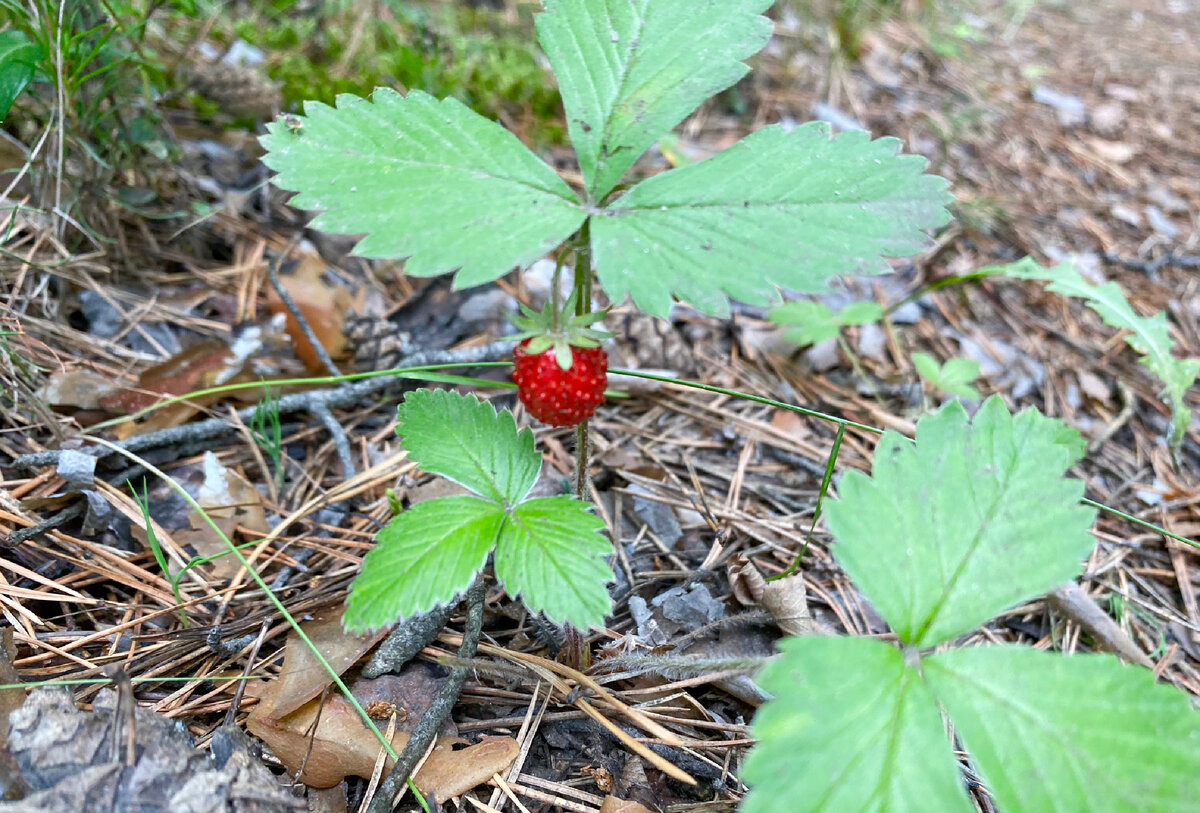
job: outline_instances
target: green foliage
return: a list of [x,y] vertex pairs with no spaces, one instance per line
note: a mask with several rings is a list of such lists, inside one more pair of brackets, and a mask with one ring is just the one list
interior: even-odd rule
[[[60,2],[56,0],[0,0],[0,50],[0,114],[6,113],[18,136],[32,144],[40,132],[49,129],[62,141],[62,149],[43,149],[29,172],[36,183],[49,190],[48,178],[70,177],[71,183],[54,183],[56,207],[75,216],[65,219],[90,234],[84,202],[109,208],[112,204],[127,205],[127,200],[109,186],[122,173],[144,172],[146,161],[168,158],[169,149],[152,102],[166,86],[165,68],[143,44],[151,13],[162,4],[151,0],[112,0],[108,2]],[[48,204],[36,199],[34,205],[49,208]]]
[[761,744],[751,750],[742,772],[753,788],[743,805],[745,813],[775,813],[869,811],[893,813],[969,813],[972,809],[961,789],[957,766],[949,748],[935,700],[916,669],[905,663],[903,654],[892,646],[861,637],[821,637],[781,640],[782,656],[769,663],[757,677],[761,687],[776,698],[762,707],[753,720],[753,730]]
[[586,510],[584,503],[572,497],[558,496],[528,500],[515,507],[505,528],[506,535],[497,546],[495,573],[512,597],[520,596],[528,607],[543,612],[552,619],[569,620],[577,626],[599,625],[611,609],[611,601],[603,585],[611,579],[611,572],[602,557],[611,551],[610,546],[596,533],[604,528],[604,523]]
[[528,429],[518,432],[510,411],[498,413],[488,405],[452,392],[423,390],[411,395],[398,408],[398,433],[410,458],[418,463],[424,471],[440,475],[500,505],[515,505],[524,500],[536,482],[541,466],[541,456],[535,451],[532,433]]
[[797,291],[822,291],[828,278],[841,273],[876,274],[891,271],[881,256],[902,256],[920,251],[928,241],[919,229],[936,227],[946,222],[944,180],[920,174],[926,162],[918,156],[897,156],[900,141],[886,137],[873,141],[863,131],[832,135],[827,123],[813,122],[786,132],[778,125],[763,128],[710,159],[648,178],[621,197],[592,221],[592,244],[599,280],[614,302],[629,294],[642,310],[665,316],[673,293],[704,312],[728,315],[727,297],[762,305],[774,300],[776,285]]
[[324,210],[313,222],[314,227],[337,233],[368,233],[355,251],[369,257],[407,256],[406,272],[425,277],[461,268],[454,281],[459,288],[480,284],[506,273],[515,264],[528,264],[547,253],[579,227],[585,215],[567,185],[509,131],[477,115],[453,98],[440,101],[416,90],[406,97],[381,87],[371,102],[352,96],[339,97],[337,109],[311,102],[299,131],[276,122],[262,141],[269,152],[263,162],[280,173],[274,182],[282,188],[303,190],[292,202],[299,207]]
[[383,627],[398,620],[425,612],[466,590],[496,544],[505,519],[503,507],[475,496],[449,496],[420,503],[394,517],[377,535],[375,547],[365,557],[361,571],[353,583],[344,620],[347,629],[358,630]]
[[626,3],[598,3],[593,0],[546,0],[544,13],[537,18],[537,33],[559,83],[571,138],[583,173],[588,201],[599,202],[613,189],[636,159],[703,101],[737,82],[749,70],[742,61],[765,47],[773,26],[762,14],[773,0],[638,0]]
[[768,313],[768,318],[772,323],[788,327],[784,334],[786,339],[804,347],[838,336],[842,327],[880,321],[884,315],[883,309],[876,302],[866,301],[852,303],[835,314],[831,309],[821,303],[805,300],[797,300],[772,308]]
[[351,631],[379,628],[448,602],[470,585],[494,548],[496,574],[511,596],[520,597],[529,608],[583,628],[601,623],[612,607],[605,585],[612,577],[604,559],[612,548],[599,533],[605,525],[583,502],[569,497],[527,498],[542,465],[529,428],[518,432],[511,415],[473,397],[445,391],[420,390],[410,393],[399,410],[397,431],[411,459],[426,471],[442,475],[474,491],[480,496],[449,496],[422,502],[397,515],[379,534],[351,588],[343,623]]
[[1110,326],[1130,331],[1125,342],[1142,356],[1141,363],[1164,384],[1163,395],[1173,411],[1167,442],[1172,451],[1177,452],[1192,416],[1185,400],[1186,391],[1194,384],[1200,371],[1200,359],[1177,359],[1171,354],[1174,345],[1165,313],[1160,311],[1149,317],[1141,317],[1130,305],[1119,285],[1112,281],[1097,285],[1085,280],[1070,261],[1044,269],[1029,257],[1017,263],[999,268],[995,271],[1017,279],[1048,281],[1047,290],[1067,296],[1080,298]]
[[[480,284],[527,264],[579,229],[588,234],[597,277],[613,302],[630,295],[640,308],[665,317],[674,295],[709,313],[728,314],[727,296],[761,304],[778,298],[776,287],[818,291],[832,274],[887,272],[883,257],[914,253],[926,243],[921,230],[945,223],[945,181],[922,173],[922,158],[896,155],[900,142],[855,132],[832,137],[827,126],[817,122],[785,133],[781,127],[766,127],[716,157],[647,179],[606,205],[605,197],[637,158],[715,89],[729,85],[745,72],[744,59],[763,45],[770,25],[756,13],[768,4],[762,0],[721,4],[722,13],[699,13],[693,0],[641,0],[632,4],[564,0],[550,3],[537,25],[542,44],[557,70],[587,189],[580,201],[542,163],[498,127],[458,105],[376,90],[374,104],[342,96],[336,109],[309,104],[299,129],[275,122],[263,141],[279,187],[298,192],[296,206],[324,210],[314,225],[338,233],[367,234],[357,251],[368,256],[409,257],[408,271],[421,276],[459,269],[456,286]],[[694,32],[712,32],[701,50],[690,37]]]
[[1110,655],[1082,654],[1068,657],[1017,646],[990,646],[947,651],[924,659],[925,678],[945,708],[1001,811],[1079,810],[1094,813],[1181,813],[1200,810],[1196,789],[1196,766],[1200,757],[1200,725],[1187,697],[1170,685],[1155,684],[1154,675],[1143,668],[1122,664]]
[[261,400],[257,402],[248,427],[252,438],[261,451],[271,460],[277,487],[282,484],[284,473],[282,464],[283,452],[282,426],[279,409],[279,398],[268,389]]
[[871,478],[858,471],[848,471],[839,484],[840,499],[826,506],[826,522],[839,541],[836,557],[905,643],[930,647],[967,631],[1022,600],[1035,597],[1074,577],[1094,543],[1087,531],[1095,512],[1079,504],[1084,484],[1061,475],[1078,457],[1079,446],[1063,443],[1064,424],[1030,409],[1011,417],[999,397],[991,397],[969,424],[965,410],[956,401],[918,423],[916,443],[891,431],[878,444]]
[[971,383],[979,377],[980,369],[979,364],[973,360],[961,357],[953,357],[941,365],[931,356],[922,352],[913,352],[912,360],[920,376],[935,389],[965,398],[978,399],[980,394]]
[[38,47],[25,32],[14,30],[0,31],[0,122],[2,122],[16,99],[33,79],[37,62],[40,56]]
[[1040,813],[1047,810],[1091,810],[1115,813],[1200,810],[1194,790],[1194,766],[1200,763],[1200,718],[1180,691],[1155,683],[1153,674],[1105,655],[1061,656],[1008,645],[928,653],[1012,605],[1041,594],[1076,575],[1093,544],[1088,531],[1094,512],[1078,504],[1083,484],[1062,476],[1082,453],[1082,439],[1059,422],[1031,411],[1011,416],[998,398],[991,398],[970,422],[956,401],[918,422],[916,443],[888,431],[879,442],[871,477],[852,470],[841,479],[839,499],[825,508],[837,559],[897,634],[902,650],[874,640],[812,637],[785,640],[781,656],[760,673],[761,686],[776,697],[757,714],[753,729],[760,742],[748,759],[743,774],[753,789],[743,804],[746,813],[829,811],[971,811],[937,710],[942,706],[1000,808],[1007,813]]
[[[237,15],[216,14],[210,38],[226,45],[239,38],[264,50],[266,74],[282,85],[282,95],[290,106],[310,99],[332,105],[339,94],[365,95],[377,86],[399,86],[440,96],[452,96],[488,118],[503,114],[520,122],[536,144],[562,140],[560,101],[546,69],[539,63],[531,46],[533,30],[527,18],[514,23],[496,10],[434,0],[412,0],[303,4],[289,0],[253,0],[240,4]],[[205,7],[211,14],[220,8],[210,1]]]

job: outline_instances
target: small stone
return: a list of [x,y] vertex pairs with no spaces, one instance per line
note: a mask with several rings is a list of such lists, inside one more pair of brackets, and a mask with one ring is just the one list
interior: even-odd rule
[[1116,100],[1103,103],[1095,108],[1091,113],[1090,118],[1091,128],[1097,133],[1104,136],[1111,136],[1116,134],[1125,127],[1127,116],[1126,106],[1121,102]]
[[1065,127],[1069,127],[1083,124],[1087,116],[1086,106],[1082,100],[1075,96],[1063,93],[1045,86],[1038,86],[1033,89],[1032,96],[1034,101],[1051,107],[1056,111],[1056,115],[1060,124]]

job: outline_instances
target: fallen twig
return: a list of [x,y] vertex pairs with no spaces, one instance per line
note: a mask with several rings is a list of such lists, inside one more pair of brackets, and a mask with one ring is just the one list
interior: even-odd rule
[[[328,389],[294,393],[279,398],[277,408],[280,414],[303,412],[314,413],[315,408],[334,409],[352,406],[394,386],[401,380],[387,375],[348,383]],[[218,417],[133,437],[113,445],[130,452],[140,452],[153,448],[203,442],[236,431],[236,425],[227,418]],[[456,363],[494,361],[511,352],[511,344],[504,342],[495,342],[487,345],[452,351],[429,351],[412,354],[402,361],[400,366],[409,367]],[[17,458],[13,465],[27,470],[57,464],[62,452],[54,450],[23,455]],[[90,447],[78,451],[104,458],[115,453],[112,448]],[[258,405],[238,410],[237,417],[245,422],[251,420]]]
[[1098,605],[1076,582],[1072,581],[1056,589],[1047,595],[1047,599],[1054,608],[1078,624],[1091,635],[1102,648],[1113,651],[1126,661],[1153,669],[1155,664],[1135,643],[1125,631],[1107,614]]
[[[393,808],[393,803],[402,785],[412,772],[416,763],[424,754],[449,715],[461,692],[468,670],[454,665],[438,696],[412,732],[410,737],[385,780],[381,783],[367,813],[389,813]],[[482,628],[483,607],[486,591],[485,582],[479,577],[468,591],[466,597],[467,619],[458,653],[459,658],[467,659],[474,658]]]

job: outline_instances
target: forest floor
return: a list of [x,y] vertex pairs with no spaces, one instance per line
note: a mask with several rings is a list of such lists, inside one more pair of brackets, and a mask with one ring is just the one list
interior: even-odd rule
[[[467,292],[402,275],[402,264],[354,259],[350,241],[303,230],[306,217],[265,186],[253,138],[191,124],[175,174],[153,180],[185,205],[201,200],[212,209],[186,227],[120,210],[101,216],[108,241],[68,251],[52,223],[19,217],[5,236],[0,266],[7,346],[0,454],[0,608],[12,633],[0,655],[0,682],[103,680],[71,687],[80,709],[105,709],[101,739],[138,714],[137,738],[152,751],[171,741],[146,712],[183,723],[199,748],[224,752],[263,703],[324,706],[323,743],[310,741],[312,718],[249,721],[256,735],[277,728],[262,762],[277,770],[317,748],[325,771],[288,791],[299,810],[358,810],[372,769],[378,745],[328,692],[329,677],[307,660],[270,598],[227,557],[195,565],[173,585],[147,539],[142,494],[168,571],[225,549],[184,502],[143,465],[111,453],[94,469],[79,455],[44,455],[22,468],[17,458],[50,450],[81,450],[99,436],[138,454],[202,497],[277,597],[334,663],[359,664],[380,638],[343,636],[338,619],[348,583],[395,499],[409,505],[446,493],[443,484],[414,470],[395,439],[395,407],[411,381],[369,391],[328,383],[276,392],[281,410],[254,409],[262,390],[179,403],[132,422],[122,418],[158,400],[220,382],[310,374],[268,315],[283,310],[268,274],[272,264],[343,371],[375,370],[427,360],[494,360],[515,301],[548,289],[543,266]],[[768,406],[686,387],[620,380],[630,397],[610,400],[591,423],[593,489],[618,551],[614,615],[579,641],[530,615],[489,581],[481,651],[444,731],[472,745],[446,743],[431,784],[460,809],[546,807],[595,812],[613,795],[667,811],[732,809],[745,791],[739,774],[759,693],[747,678],[727,673],[682,677],[603,670],[604,659],[663,651],[751,657],[769,655],[778,626],[731,583],[730,566],[782,573],[804,545],[837,426]],[[1166,312],[1179,356],[1200,356],[1200,1],[1136,0],[1132,3],[1037,4],[1020,17],[1005,3],[940,35],[898,20],[867,33],[857,65],[838,61],[780,19],[776,37],[738,89],[743,116],[708,104],[679,128],[678,150],[698,158],[765,124],[840,116],[905,144],[951,182],[956,218],[927,251],[889,275],[848,284],[825,300],[833,307],[862,298],[893,306],[937,281],[1029,255],[1046,264],[1072,257],[1088,278],[1116,280],[1140,313]],[[1088,455],[1075,469],[1091,499],[1194,540],[1200,535],[1200,422],[1192,419],[1175,465],[1164,441],[1169,413],[1155,380],[1118,333],[1081,305],[1028,282],[984,278],[923,293],[885,325],[847,328],[843,339],[795,352],[759,309],[743,308],[723,322],[680,308],[665,322],[618,308],[606,324],[616,335],[612,366],[658,371],[907,433],[940,399],[915,373],[912,352],[979,363],[978,391],[1061,418],[1089,439]],[[1200,699],[1200,564],[1196,549],[1104,512],[1080,585],[1170,682]],[[456,612],[399,677],[367,679],[355,665],[345,675],[385,728],[409,731],[429,708],[464,626]],[[821,628],[849,635],[886,635],[886,627],[829,555],[829,534],[818,522],[803,562],[804,601]],[[1071,609],[1036,600],[1013,609],[962,641],[1005,640],[1075,653],[1099,646]],[[534,424],[548,492],[574,471],[574,434]],[[211,781],[214,795],[243,778],[237,810],[280,809],[287,804],[254,785],[257,767],[237,765]],[[45,797],[62,806],[119,787],[112,774],[80,773]],[[617,739],[583,714],[580,669],[595,676],[586,696],[605,699],[625,737]],[[869,468],[875,434],[848,430],[837,469]],[[653,759],[632,757],[631,741],[701,781],[692,789],[670,779]],[[668,747],[624,709],[638,705],[684,741]],[[63,722],[63,746],[86,765],[95,743]],[[530,424],[509,390],[478,391]],[[25,692],[0,691],[5,711],[24,703]],[[20,782],[0,757],[5,788]],[[979,810],[994,809],[977,787]]]

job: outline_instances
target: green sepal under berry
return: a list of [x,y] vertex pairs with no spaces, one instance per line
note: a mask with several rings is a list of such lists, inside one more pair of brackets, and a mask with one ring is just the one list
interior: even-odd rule
[[570,347],[600,347],[602,341],[612,337],[612,333],[590,327],[607,315],[607,310],[574,315],[569,315],[574,311],[578,293],[573,291],[560,311],[555,311],[553,302],[547,302],[540,313],[523,303],[519,305],[524,316],[513,316],[512,321],[522,332],[503,337],[504,341],[529,341],[523,348],[528,355],[538,355],[553,348],[559,367],[564,370],[569,370],[573,363]]

